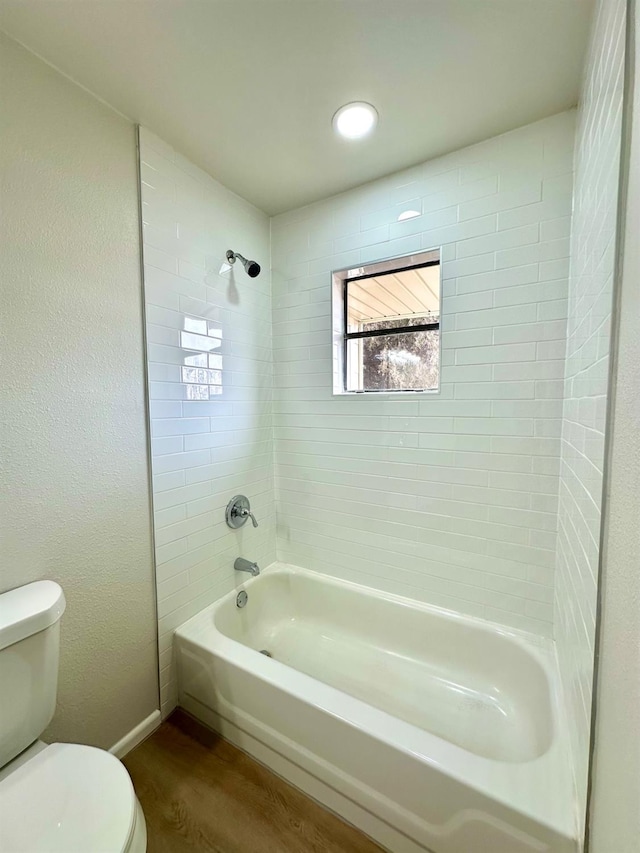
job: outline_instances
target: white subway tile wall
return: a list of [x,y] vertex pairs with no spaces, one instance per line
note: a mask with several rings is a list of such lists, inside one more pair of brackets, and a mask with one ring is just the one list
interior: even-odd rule
[[559,660],[571,725],[576,783],[583,816],[586,803],[594,651],[605,422],[618,189],[624,62],[625,0],[601,0],[596,6],[576,131],[574,208],[571,235],[568,335],[565,372],[559,503],[559,527],[556,572],[555,633]]
[[[234,559],[241,555],[266,566],[275,559],[275,519],[273,477],[270,254],[268,217],[202,172],[149,131],[140,128],[140,158],[147,349],[149,379],[162,708],[165,715],[177,704],[177,683],[172,657],[173,629],[235,586]],[[247,494],[259,522],[257,530],[249,524],[234,532],[225,523],[224,512],[227,502],[237,493]],[[229,247],[262,264],[262,274],[251,280],[239,264],[220,273]]]
[[[558,485],[567,306],[567,291],[575,113],[570,111],[304,208],[272,218],[274,390],[278,557],[289,562],[545,635],[552,635]],[[345,397],[332,395],[331,308],[331,270],[442,246],[442,381],[440,393]],[[420,213],[407,220],[398,218],[408,209]]]

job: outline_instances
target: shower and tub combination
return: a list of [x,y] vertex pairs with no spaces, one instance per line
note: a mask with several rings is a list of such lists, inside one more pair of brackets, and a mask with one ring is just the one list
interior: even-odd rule
[[[394,853],[579,853],[584,827],[588,719],[576,702],[590,698],[574,675],[572,620],[589,617],[589,596],[575,597],[567,551],[557,545],[561,450],[567,330],[566,307],[575,115],[555,116],[329,201],[269,219],[220,186],[170,153],[152,134],[140,137],[150,182],[165,180],[180,188],[179,203],[142,186],[142,198],[157,221],[207,220],[189,245],[167,243],[171,257],[157,257],[153,231],[145,248],[145,290],[151,334],[152,410],[153,459],[162,705],[164,716],[180,706]],[[390,277],[418,302],[412,319],[397,311],[395,332],[439,339],[431,349],[439,381],[394,395],[366,387],[387,377],[375,372],[387,328],[365,347],[366,330],[350,330],[362,317],[370,290],[390,284]],[[350,372],[339,369],[340,321],[345,355],[370,354]],[[575,387],[588,396],[602,391],[595,371],[592,383]],[[401,373],[389,359],[389,377]]]
[[[577,853],[578,827],[568,733],[553,642],[545,638],[277,561],[262,571],[255,560],[238,556],[232,565],[244,583],[176,628],[174,637],[180,706],[358,827],[394,853]],[[248,521],[259,527],[248,498],[238,493],[226,505],[225,526],[238,533]],[[229,249],[225,255],[230,266],[238,259],[251,279],[261,273],[259,264]]]

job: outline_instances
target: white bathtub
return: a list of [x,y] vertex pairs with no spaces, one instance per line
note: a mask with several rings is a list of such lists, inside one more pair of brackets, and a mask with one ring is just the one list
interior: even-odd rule
[[279,563],[244,584],[249,602],[239,610],[234,591],[176,630],[180,705],[396,853],[416,853],[425,849],[440,853],[574,853],[578,848],[569,756],[552,644],[484,622]]

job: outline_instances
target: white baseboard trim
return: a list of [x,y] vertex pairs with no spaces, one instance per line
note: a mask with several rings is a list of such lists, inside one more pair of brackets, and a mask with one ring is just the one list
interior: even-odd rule
[[161,724],[161,714],[160,710],[156,710],[141,722],[109,749],[110,753],[121,759],[136,746],[156,729]]

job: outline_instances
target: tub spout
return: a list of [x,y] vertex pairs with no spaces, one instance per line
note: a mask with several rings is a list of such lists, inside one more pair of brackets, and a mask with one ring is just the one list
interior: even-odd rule
[[247,572],[253,576],[259,575],[260,571],[259,566],[255,563],[240,557],[235,560],[234,565],[234,569],[237,571]]

